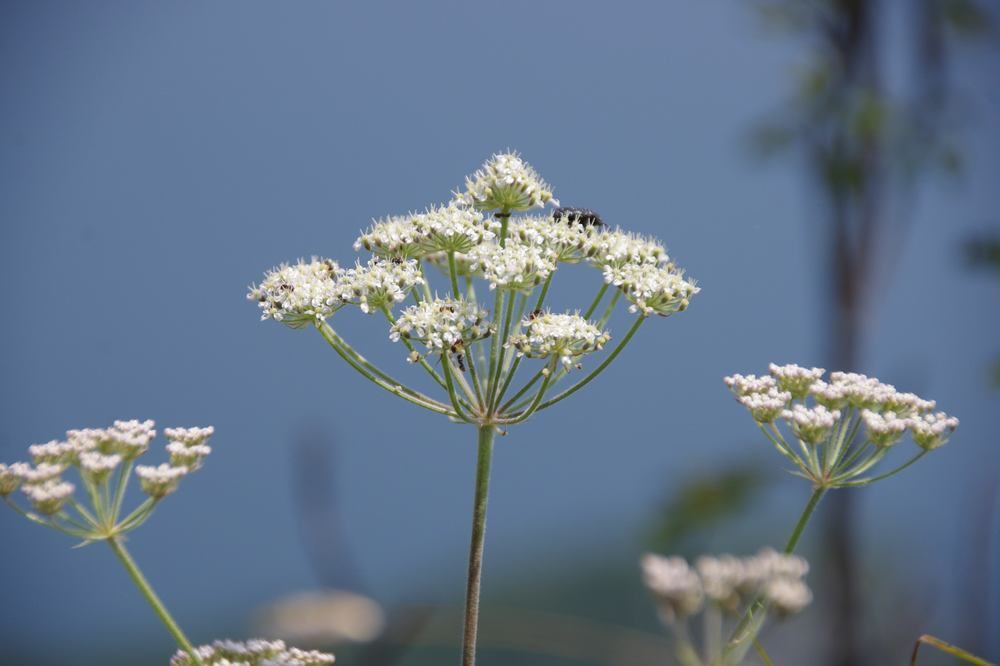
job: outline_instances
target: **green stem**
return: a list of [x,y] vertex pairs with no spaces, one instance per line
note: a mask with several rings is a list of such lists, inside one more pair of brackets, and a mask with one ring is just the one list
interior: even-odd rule
[[[429,365],[424,357],[417,352],[409,339],[400,334],[400,339],[411,353],[416,353],[418,358],[418,362],[442,389],[446,387],[444,381],[436,371]],[[390,325],[395,326],[397,321],[388,307],[383,307],[383,313]]]
[[490,474],[493,447],[494,429],[492,425],[478,427],[478,451],[471,540],[468,570],[464,625],[462,666],[475,666],[480,599],[480,594]]
[[555,404],[568,397],[586,385],[600,374],[620,353],[632,338],[647,317],[640,315],[619,344],[604,360],[599,366],[582,380],[573,386],[551,399],[541,404],[538,409],[545,409]]
[[609,283],[603,283],[595,298],[583,315],[584,319],[589,319],[600,303],[609,287]]
[[784,548],[784,553],[789,554],[793,553],[802,534],[814,511],[827,489],[823,487],[815,488]]
[[503,368],[505,361],[507,340],[509,336],[514,307],[514,301],[516,296],[516,292],[510,291],[506,302],[504,323],[501,337],[499,343],[500,348],[498,357],[496,375],[489,388],[486,405],[491,408],[494,406],[494,401],[499,391],[500,381],[503,375]]
[[119,538],[113,537],[106,540],[109,545],[129,574],[134,583],[154,610],[161,621],[166,627],[181,649],[188,653],[195,664],[201,666],[202,662],[194,648],[183,632],[169,613],[121,542]]
[[116,523],[120,515],[128,479],[131,474],[135,460],[128,460],[123,467],[118,470],[118,475],[112,508],[111,519],[112,524]]
[[868,485],[872,483],[886,479],[902,471],[919,460],[929,452],[923,449],[921,452],[893,470],[876,477],[843,483],[842,486],[847,487],[851,487]]
[[442,365],[447,386],[448,394],[457,418],[463,421],[471,423],[472,419],[462,410],[458,397],[455,391],[451,368],[451,361],[447,352],[442,352]]
[[447,254],[450,279],[455,300],[461,300],[461,292],[457,277],[457,270],[454,251],[448,251]]

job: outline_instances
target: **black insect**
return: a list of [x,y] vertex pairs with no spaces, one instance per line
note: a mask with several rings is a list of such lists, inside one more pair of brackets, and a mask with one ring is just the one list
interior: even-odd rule
[[400,265],[404,263],[404,261],[403,257],[399,256],[392,256],[390,259],[391,264]]
[[458,339],[451,345],[450,350],[455,359],[456,364],[461,372],[465,374],[466,370],[464,348],[464,342],[462,339]]
[[578,223],[584,226],[590,226],[601,227],[605,225],[599,214],[591,209],[571,207],[560,207],[553,210],[553,220],[560,221],[564,219],[569,223]]
[[530,313],[528,317],[529,321],[532,321],[543,314],[543,311],[540,309],[536,309]]

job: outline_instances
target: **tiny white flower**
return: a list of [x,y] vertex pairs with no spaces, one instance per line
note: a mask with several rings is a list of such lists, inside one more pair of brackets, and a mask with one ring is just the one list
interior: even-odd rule
[[484,279],[488,281],[491,289],[503,289],[527,292],[545,280],[556,268],[555,255],[551,250],[534,245],[527,245],[509,240],[505,247],[493,244],[485,244],[477,247],[468,254],[471,270],[482,272]]
[[186,446],[194,446],[204,444],[214,433],[214,427],[209,426],[205,427],[175,428],[165,428],[164,435],[169,442],[178,442]]
[[932,450],[942,446],[947,442],[949,435],[959,426],[959,420],[942,412],[909,417],[909,425],[914,442],[924,450]]
[[783,412],[792,398],[791,393],[772,388],[764,392],[750,393],[738,396],[737,400],[749,410],[756,421],[760,423],[771,423]]
[[822,377],[825,371],[823,368],[805,368],[795,364],[779,365],[772,363],[769,366],[769,372],[777,381],[780,389],[791,393],[794,399],[799,399],[805,397],[814,383]]
[[424,344],[430,353],[446,353],[459,343],[464,346],[491,334],[486,311],[470,301],[458,301],[450,299],[436,299],[411,306],[403,310],[390,330],[390,339],[397,342],[402,338],[416,340]]
[[26,484],[22,486],[22,491],[29,499],[36,510],[45,515],[51,515],[59,512],[69,497],[73,494],[75,487],[70,483],[53,478],[39,483]]
[[696,613],[701,609],[704,597],[702,582],[696,571],[692,569],[684,559],[677,557],[664,557],[652,554],[645,554],[641,561],[643,581],[658,603],[661,615],[665,623],[671,623],[677,618],[683,618]]
[[807,407],[802,404],[793,404],[790,409],[783,410],[781,416],[790,426],[800,440],[808,444],[818,444],[827,438],[834,426],[840,418],[841,413],[837,410],[831,410],[821,404],[813,407]]
[[114,470],[123,460],[122,456],[118,454],[107,455],[94,451],[87,451],[79,454],[79,460],[81,471],[87,475],[93,482],[99,484],[106,480]]
[[893,411],[889,411],[880,413],[865,409],[861,413],[861,417],[865,425],[868,440],[880,447],[886,447],[896,443],[905,433],[910,423],[909,418],[902,418]]
[[593,226],[570,223],[552,217],[530,216],[511,219],[509,237],[520,244],[537,246],[551,253],[557,263],[576,263],[586,258],[592,251],[594,239],[598,233]]
[[0,497],[6,497],[18,489],[23,481],[25,471],[31,468],[25,463],[18,462],[10,465],[0,464]]
[[669,257],[665,248],[658,240],[618,229],[603,229],[591,235],[588,245],[587,254],[594,266],[603,269],[608,267],[621,268],[627,265],[664,266],[673,270],[673,266],[669,265]]
[[164,463],[157,466],[147,466],[143,465],[137,466],[135,472],[140,480],[140,486],[144,492],[154,498],[160,499],[175,491],[179,482],[189,471],[188,467],[174,466]]
[[359,264],[341,274],[336,289],[337,296],[341,302],[358,305],[363,312],[371,314],[403,301],[414,286],[425,283],[416,260],[391,260],[375,257],[365,265]]

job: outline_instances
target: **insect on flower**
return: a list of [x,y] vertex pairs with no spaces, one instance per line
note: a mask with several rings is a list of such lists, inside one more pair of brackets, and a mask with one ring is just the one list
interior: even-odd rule
[[575,223],[585,226],[603,227],[605,224],[599,214],[591,209],[571,207],[560,207],[553,210],[553,220],[561,221],[564,217],[569,224]]

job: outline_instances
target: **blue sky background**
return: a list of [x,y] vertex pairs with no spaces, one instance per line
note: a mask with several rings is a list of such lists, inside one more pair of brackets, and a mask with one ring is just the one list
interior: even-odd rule
[[[497,446],[488,540],[487,589],[529,571],[613,553],[628,567],[639,557],[641,529],[669,489],[690,476],[739,460],[780,462],[721,384],[723,374],[761,371],[769,361],[821,363],[821,207],[808,191],[804,166],[791,160],[764,166],[746,151],[748,132],[786,99],[803,47],[766,31],[744,2],[655,3],[472,3],[54,2],[6,4],[0,12],[0,270],[6,313],[0,332],[0,461],[20,459],[27,445],[60,437],[66,428],[104,425],[116,418],[154,418],[160,426],[215,424],[215,455],[131,540],[133,553],[198,642],[239,626],[258,603],[314,584],[293,499],[292,449],[303,430],[319,430],[337,442],[333,470],[345,538],[372,593],[382,602],[457,602],[463,592],[475,434],[376,391],[342,364],[316,334],[259,322],[245,288],[273,264],[316,253],[353,263],[352,241],[371,218],[443,201],[492,151],[521,150],[565,203],[594,207],[610,222],[659,237],[704,289],[686,314],[650,322],[600,382],[513,432]],[[963,420],[952,444],[899,477],[859,493],[864,545],[941,595],[936,627],[952,627],[964,541],[987,527],[969,518],[999,470],[997,393],[990,390],[984,367],[1000,353],[1000,283],[963,265],[959,246],[971,234],[998,230],[996,183],[1000,159],[1000,95],[991,69],[959,61],[967,171],[960,183],[939,182],[918,193],[896,271],[884,284],[870,320],[872,343],[864,365],[873,374],[931,398]],[[0,643],[45,656],[126,634],[171,647],[112,557],[99,545],[73,551],[67,539],[0,511]],[[789,479],[781,484],[739,544],[722,531],[710,540],[719,550],[781,541],[807,491]],[[380,365],[417,376],[379,320],[346,310],[333,321],[339,332]],[[568,269],[553,305],[584,307],[599,284],[598,273]]]

